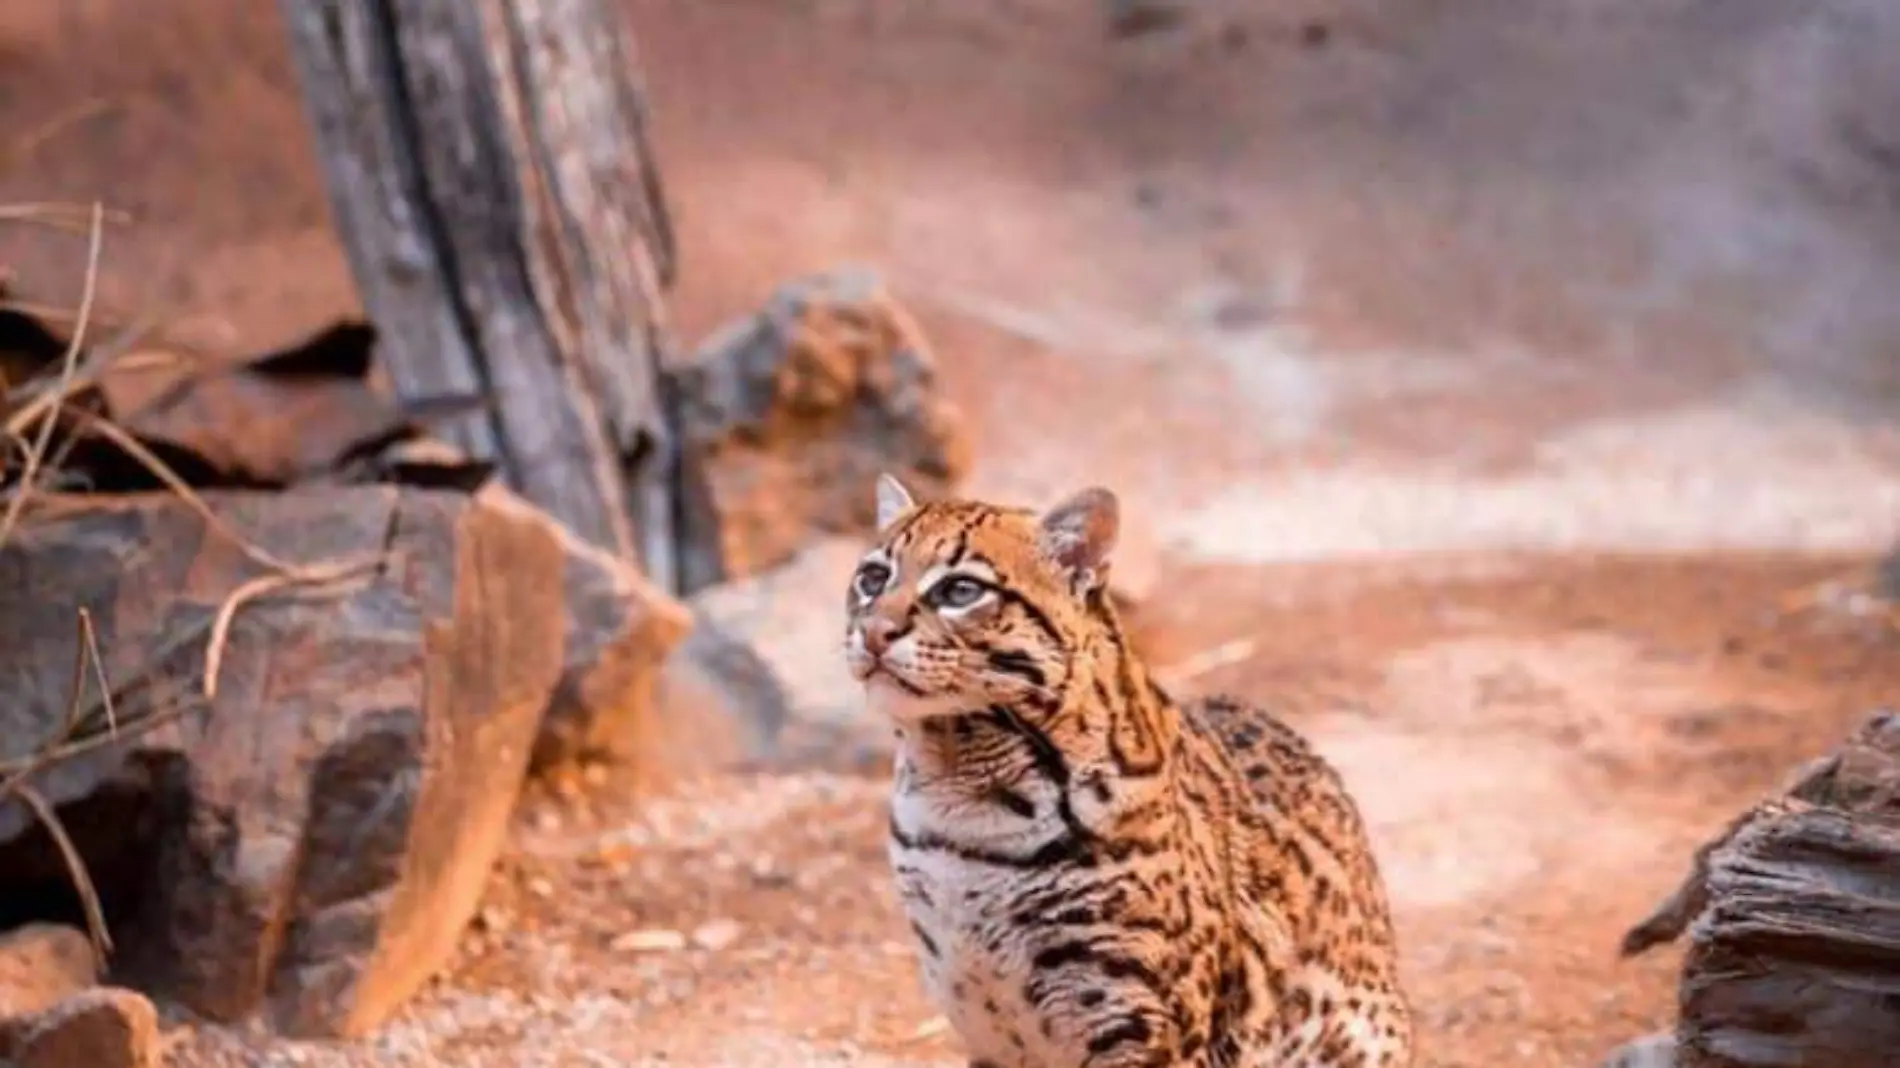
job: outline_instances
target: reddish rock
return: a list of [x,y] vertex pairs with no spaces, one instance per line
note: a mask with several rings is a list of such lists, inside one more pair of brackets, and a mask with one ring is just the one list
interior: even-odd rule
[[703,773],[732,768],[777,755],[781,733],[792,718],[788,695],[776,672],[756,648],[703,617],[664,664],[655,689],[654,713],[645,719],[638,745],[628,747],[625,762],[629,776],[640,789],[662,789]]
[[136,992],[119,988],[101,987],[87,990],[58,1004],[29,1021],[16,1040],[11,1058],[18,1068],[155,1068],[162,1060],[157,1014],[151,1002]]
[[681,583],[688,592],[779,565],[822,534],[866,534],[874,528],[874,479],[889,470],[924,497],[950,492],[970,467],[970,447],[961,413],[939,392],[935,359],[915,322],[870,273],[849,273],[809,279],[783,287],[760,313],[715,335],[691,363],[670,373],[667,385],[678,420],[682,454]]
[[31,924],[0,934],[0,1023],[32,1016],[90,986],[96,980],[96,957],[88,935],[73,928],[52,924]]
[[[71,814],[76,839],[107,842],[139,859],[142,869],[100,889],[119,922],[119,960],[139,983],[216,1020],[237,1020],[265,1011],[282,1031],[307,1036],[355,1035],[374,1027],[442,964],[474,908],[499,847],[545,714],[565,677],[587,694],[598,714],[640,714],[640,665],[659,661],[680,626],[649,623],[641,590],[601,580],[592,561],[570,566],[571,544],[549,519],[498,488],[471,495],[389,487],[325,488],[270,494],[209,494],[210,507],[238,535],[284,560],[317,564],[387,553],[383,568],[339,588],[258,596],[234,615],[213,700],[201,692],[207,637],[220,604],[262,569],[189,508],[170,496],[77,499],[49,508],[0,551],[0,603],[34,605],[34,612],[0,612],[0,760],[18,759],[52,733],[65,714],[78,638],[69,622],[84,605],[95,621],[117,697],[118,737],[35,777],[35,786]],[[0,851],[31,845],[30,816],[17,805],[0,805]],[[129,780],[146,785],[115,813],[85,807]],[[150,815],[151,830],[111,844],[110,832],[131,811]],[[597,604],[570,616],[566,597],[575,584],[594,589]],[[141,734],[140,721],[169,707],[182,711],[177,722]],[[85,733],[106,730],[96,697],[86,704]],[[652,616],[683,618],[683,609],[655,596]],[[0,898],[19,870],[0,852]]]
[[636,567],[579,539],[564,528],[557,528],[565,557],[564,590],[568,616],[564,671],[541,726],[534,756],[537,768],[579,760],[608,760],[622,763],[666,761],[692,747],[671,741],[660,723],[662,708],[658,687],[670,655],[694,629],[689,609],[658,588]]

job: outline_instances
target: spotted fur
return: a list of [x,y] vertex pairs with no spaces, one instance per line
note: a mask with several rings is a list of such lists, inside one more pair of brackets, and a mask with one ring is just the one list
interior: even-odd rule
[[847,596],[846,658],[873,703],[899,732],[889,850],[927,988],[967,1047],[973,1068],[1386,1068],[1412,1064],[1412,1023],[1398,980],[1386,895],[1356,808],[1335,772],[1294,731],[1259,709],[1222,697],[1180,705],[1159,687],[1129,645],[1105,589],[1119,512],[1107,490],[1086,490],[1043,515],[969,500],[917,504],[889,477],[879,480],[879,541],[860,565]]

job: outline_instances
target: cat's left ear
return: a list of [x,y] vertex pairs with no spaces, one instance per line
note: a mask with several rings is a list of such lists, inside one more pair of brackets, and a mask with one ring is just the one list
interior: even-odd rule
[[1072,495],[1044,513],[1039,521],[1038,538],[1041,549],[1067,576],[1078,593],[1090,591],[1106,581],[1109,560],[1119,534],[1119,501],[1110,490],[1100,487],[1090,487]]
[[876,526],[880,532],[885,530],[902,514],[914,506],[914,501],[908,490],[890,473],[881,473],[876,481]]

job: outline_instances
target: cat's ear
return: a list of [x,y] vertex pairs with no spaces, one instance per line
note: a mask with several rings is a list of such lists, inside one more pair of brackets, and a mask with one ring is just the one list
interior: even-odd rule
[[1113,492],[1101,487],[1091,487],[1073,494],[1044,513],[1039,520],[1038,539],[1043,552],[1066,573],[1076,590],[1087,591],[1105,582],[1109,560],[1119,534],[1119,503]]
[[876,525],[880,532],[888,528],[895,519],[914,506],[914,501],[908,490],[890,473],[881,473],[876,481]]

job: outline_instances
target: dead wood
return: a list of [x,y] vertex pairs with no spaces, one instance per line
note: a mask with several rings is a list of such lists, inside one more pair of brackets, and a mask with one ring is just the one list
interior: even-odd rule
[[1681,973],[1674,1059],[1679,1068],[1869,1068],[1894,1065],[1900,1056],[1900,714],[1876,712],[1836,751],[1802,769],[1780,795],[1751,808],[1696,854],[1692,871],[1670,898],[1625,937],[1624,952],[1633,955],[1686,933],[1690,942]]
[[636,61],[617,7],[600,0],[286,0],[281,3],[328,181],[335,218],[370,316],[384,332],[389,377],[401,399],[481,393],[491,402],[487,414],[459,420],[446,433],[473,460],[495,462],[511,485],[590,541],[643,564],[660,585],[672,586],[672,443],[658,388],[664,318],[660,291],[672,272],[673,239],[649,145]]

